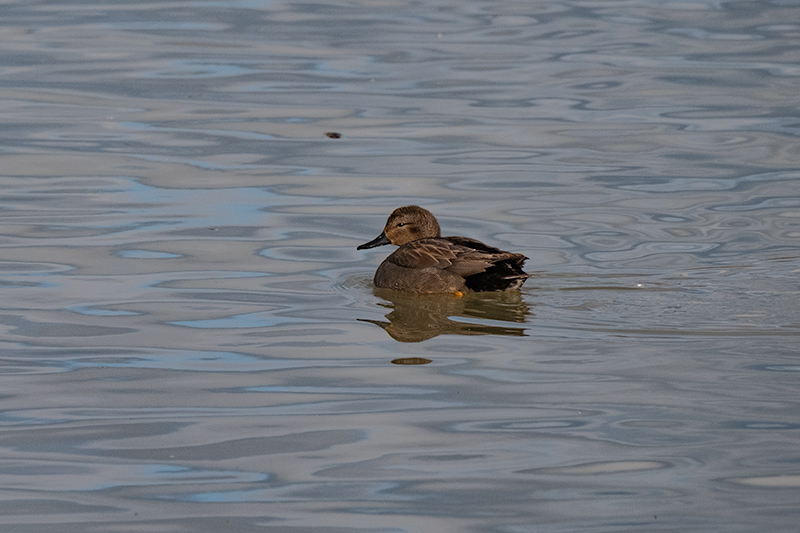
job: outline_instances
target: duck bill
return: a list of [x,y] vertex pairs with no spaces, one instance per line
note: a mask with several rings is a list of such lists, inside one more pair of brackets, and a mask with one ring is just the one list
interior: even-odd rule
[[383,245],[391,244],[390,240],[386,237],[385,233],[381,233],[380,235],[371,241],[361,245],[357,247],[357,250],[368,249],[376,247]]

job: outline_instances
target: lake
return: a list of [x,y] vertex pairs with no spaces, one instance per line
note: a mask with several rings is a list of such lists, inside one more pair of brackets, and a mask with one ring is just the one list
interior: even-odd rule
[[[640,1],[336,0],[314,3],[261,0],[178,0],[173,2],[9,0],[0,4],[0,97],[2,101],[0,309],[0,529],[14,533],[177,532],[549,533],[795,531],[800,520],[800,63],[800,4],[787,1]],[[394,207],[419,204],[435,213],[446,235],[464,235],[528,256],[529,279],[520,292],[419,296],[374,289],[371,276],[392,247],[355,250],[379,234]]]

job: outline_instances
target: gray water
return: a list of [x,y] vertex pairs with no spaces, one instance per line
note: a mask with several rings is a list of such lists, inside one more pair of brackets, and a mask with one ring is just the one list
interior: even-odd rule
[[[477,0],[284,2],[263,0],[132,2],[8,0],[0,5],[1,218],[0,407],[0,531],[13,533],[156,532],[693,532],[796,531],[800,515],[800,115],[800,4],[787,1],[499,1]],[[390,249],[355,250],[378,234],[393,208],[415,202],[435,212],[446,234],[466,235],[530,257],[526,268],[534,275],[520,293],[417,297],[373,290],[371,274]]]

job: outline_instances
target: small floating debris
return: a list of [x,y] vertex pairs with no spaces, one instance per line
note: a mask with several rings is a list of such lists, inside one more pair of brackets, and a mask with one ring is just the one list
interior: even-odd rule
[[326,132],[325,135],[330,138],[334,139],[338,139],[341,138],[342,135],[340,133],[334,132]]
[[416,357],[410,358],[403,358],[395,359],[391,361],[392,364],[403,365],[420,365],[427,364],[433,361],[429,359]]

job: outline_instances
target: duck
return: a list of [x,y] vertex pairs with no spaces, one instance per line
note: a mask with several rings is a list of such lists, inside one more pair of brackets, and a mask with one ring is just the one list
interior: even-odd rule
[[523,284],[530,276],[521,269],[528,258],[522,254],[504,251],[471,238],[458,236],[442,237],[438,221],[430,211],[417,205],[410,205],[395,209],[388,218],[382,233],[373,240],[357,246],[358,251],[391,244],[399,247],[380,264],[372,280],[377,288],[424,294],[453,293],[460,296],[469,291],[478,292],[519,290]]

